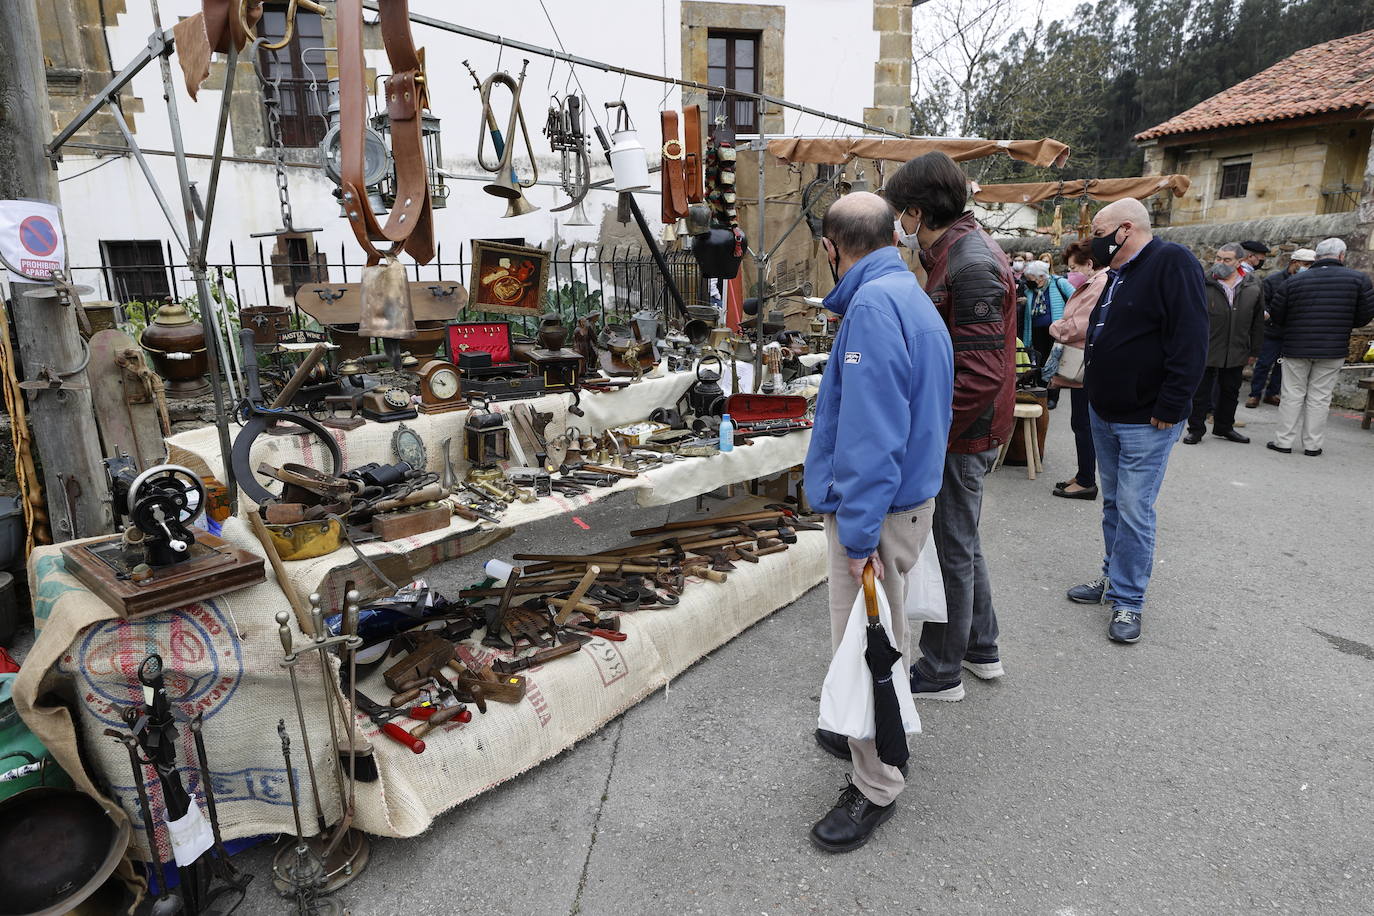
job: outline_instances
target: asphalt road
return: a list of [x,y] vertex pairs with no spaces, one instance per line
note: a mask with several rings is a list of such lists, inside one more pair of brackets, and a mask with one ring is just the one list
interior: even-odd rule
[[[987,684],[968,679],[964,702],[921,702],[925,733],[913,742],[912,775],[897,814],[864,849],[838,857],[817,852],[806,833],[843,789],[845,765],[819,751],[811,737],[828,651],[824,585],[755,626],[596,734],[557,758],[442,817],[428,833],[412,840],[374,840],[370,867],[338,896],[353,914],[584,914],[999,913],[1068,916],[1115,913],[1374,913],[1374,743],[1370,698],[1374,684],[1373,435],[1348,414],[1333,413],[1323,457],[1267,452],[1277,410],[1242,410],[1250,446],[1209,438],[1197,446],[1177,445],[1159,503],[1159,547],[1139,645],[1109,644],[1106,610],[1066,602],[1064,588],[1094,576],[1100,561],[1100,503],[1052,499],[1051,483],[1072,473],[1067,401],[1052,417],[1046,472],[1035,482],[1009,467],[989,479],[982,529],[1002,630],[1003,681]],[[258,848],[239,858],[260,877],[240,913],[289,913],[266,879],[271,848]],[[631,521],[663,519],[664,510],[640,511],[619,500],[583,515],[608,542]],[[459,561],[433,577],[441,584],[466,582],[473,570]],[[556,545],[571,533],[549,525],[536,541]]]

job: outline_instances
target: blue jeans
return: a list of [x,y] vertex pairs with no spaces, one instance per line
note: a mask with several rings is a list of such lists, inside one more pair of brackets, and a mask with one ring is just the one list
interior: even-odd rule
[[1143,607],[1145,592],[1152,572],[1156,522],[1154,504],[1164,478],[1170,453],[1184,430],[1183,423],[1162,431],[1150,424],[1123,424],[1104,421],[1094,411],[1090,411],[1091,422],[1103,500],[1104,574],[1110,581],[1105,601],[1113,606],[1139,612]]
[[1250,390],[1250,397],[1257,398],[1279,396],[1281,388],[1282,367],[1278,363],[1282,346],[1282,338],[1264,337],[1260,352],[1254,365]]

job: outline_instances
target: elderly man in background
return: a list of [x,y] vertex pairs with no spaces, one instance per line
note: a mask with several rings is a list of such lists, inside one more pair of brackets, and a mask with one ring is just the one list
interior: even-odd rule
[[931,152],[906,162],[889,177],[883,193],[898,214],[898,236],[905,246],[918,249],[928,275],[925,287],[950,332],[954,353],[953,413],[933,529],[946,595],[947,623],[925,623],[920,640],[921,656],[911,668],[911,687],[915,698],[958,702],[964,697],[963,669],[986,681],[1004,675],[997,642],[999,631],[979,531],[985,477],[991,470],[1001,444],[1009,441],[1013,423],[1015,368],[1015,283],[1005,255],[967,209],[968,179],[958,165],[943,152]]
[[1288,455],[1301,434],[1305,456],[1314,457],[1322,455],[1324,431],[1335,384],[1348,351],[1350,332],[1374,319],[1374,285],[1365,273],[1344,266],[1346,243],[1339,238],[1327,238],[1315,247],[1316,260],[1310,269],[1287,280],[1269,307],[1270,320],[1282,335],[1283,381],[1278,427],[1275,437],[1266,447]]
[[1293,251],[1285,270],[1272,272],[1262,280],[1266,305],[1264,338],[1259,355],[1253,366],[1250,393],[1245,404],[1246,408],[1257,408],[1262,401],[1275,406],[1280,405],[1280,392],[1282,368],[1279,362],[1281,347],[1281,335],[1268,319],[1268,305],[1274,301],[1280,288],[1292,277],[1307,270],[1316,259],[1315,252],[1307,247]]
[[1134,643],[1141,637],[1141,611],[1152,570],[1155,540],[1155,502],[1165,475],[1168,460],[1206,365],[1209,328],[1203,272],[1197,259],[1183,246],[1154,238],[1145,206],[1130,198],[1107,205],[1094,217],[1091,244],[1094,261],[1109,267],[1105,289],[1088,322],[1085,380],[1103,499],[1104,560],[1100,579],[1069,589],[1068,598],[1079,603],[1108,603],[1113,607],[1107,636],[1115,642]]
[[[805,487],[814,509],[827,515],[831,649],[840,645],[866,566],[871,563],[892,608],[893,644],[906,656],[906,573],[914,567],[931,527],[935,495],[940,489],[951,414],[953,359],[949,335],[935,308],[894,246],[893,213],[885,200],[866,192],[854,192],[838,200],[824,216],[822,242],[837,282],[824,306],[842,317],[816,405],[814,426],[805,464]],[[873,739],[861,741],[817,728],[815,739],[829,754],[853,761],[853,780],[832,810],[811,828],[812,843],[828,852],[845,852],[860,847],[895,811],[895,799],[905,786],[904,772],[879,760]]]
[[[1255,359],[1259,352],[1263,336],[1264,304],[1263,287],[1256,275],[1242,275],[1238,268],[1246,253],[1239,243],[1232,243],[1219,247],[1213,264],[1208,270],[1206,292],[1210,331],[1206,368],[1194,397],[1184,444],[1199,444],[1206,431],[1206,419],[1209,412],[1213,414],[1213,435],[1231,442],[1246,444],[1250,439],[1235,430],[1234,423],[1244,367]],[[1214,384],[1217,390],[1217,400],[1212,400]]]
[[1240,243],[1244,256],[1238,268],[1243,275],[1248,275],[1262,268],[1271,250],[1263,241],[1248,240]]

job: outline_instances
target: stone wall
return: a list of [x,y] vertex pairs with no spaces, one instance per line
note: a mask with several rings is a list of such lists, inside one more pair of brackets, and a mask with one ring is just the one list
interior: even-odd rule
[[[1364,239],[1358,231],[1355,212],[1325,215],[1265,217],[1241,221],[1160,227],[1154,231],[1158,237],[1184,245],[1203,261],[1211,261],[1219,245],[1246,240],[1261,240],[1279,253],[1270,266],[1279,267],[1285,266],[1290,252],[1302,247],[1314,248],[1316,243],[1328,237],[1341,237],[1348,244],[1347,263],[1351,266],[1374,272],[1374,257],[1364,246]],[[996,239],[1006,252],[1028,250],[1038,255],[1045,251],[1054,251],[1057,264],[1059,251],[1076,237],[1074,233],[1066,233],[1060,245],[1054,245],[1048,236]]]
[[[43,0],[37,4],[40,34],[45,61],[53,133],[70,122],[127,61],[111,62],[103,25],[113,27],[127,7],[124,0]],[[111,115],[102,110],[74,139],[79,142],[124,147],[124,141]],[[119,94],[119,104],[130,127],[134,130],[134,116],[144,110],[143,101],[126,90]]]
[[[1339,209],[1354,210],[1371,141],[1371,125],[1364,123],[1342,123],[1172,144],[1146,147],[1145,175],[1180,173],[1192,178],[1192,186],[1182,198],[1172,200],[1169,222],[1171,226],[1240,221],[1265,217],[1314,215]],[[1247,193],[1243,197],[1219,198],[1223,165],[1227,160],[1249,158],[1251,167]]]
[[[681,54],[683,78],[708,84],[708,31],[712,29],[759,32],[759,53],[763,66],[760,76],[761,93],[784,98],[784,50],[785,6],[698,0],[684,0],[681,4]],[[761,127],[765,134],[781,134],[784,130],[784,111],[779,107],[769,105],[762,110]],[[701,91],[683,88],[682,105],[700,105],[705,113],[708,107],[706,94]]]
[[864,122],[908,134],[911,129],[911,83],[912,37],[911,28],[912,6],[910,0],[874,0],[874,30],[879,33],[879,57],[874,66],[874,105],[864,109]]

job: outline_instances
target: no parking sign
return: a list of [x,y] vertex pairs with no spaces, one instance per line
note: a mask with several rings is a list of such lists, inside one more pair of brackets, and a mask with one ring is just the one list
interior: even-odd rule
[[0,262],[12,272],[30,280],[49,280],[53,271],[61,269],[65,262],[65,250],[58,207],[49,203],[33,200],[0,200]]

